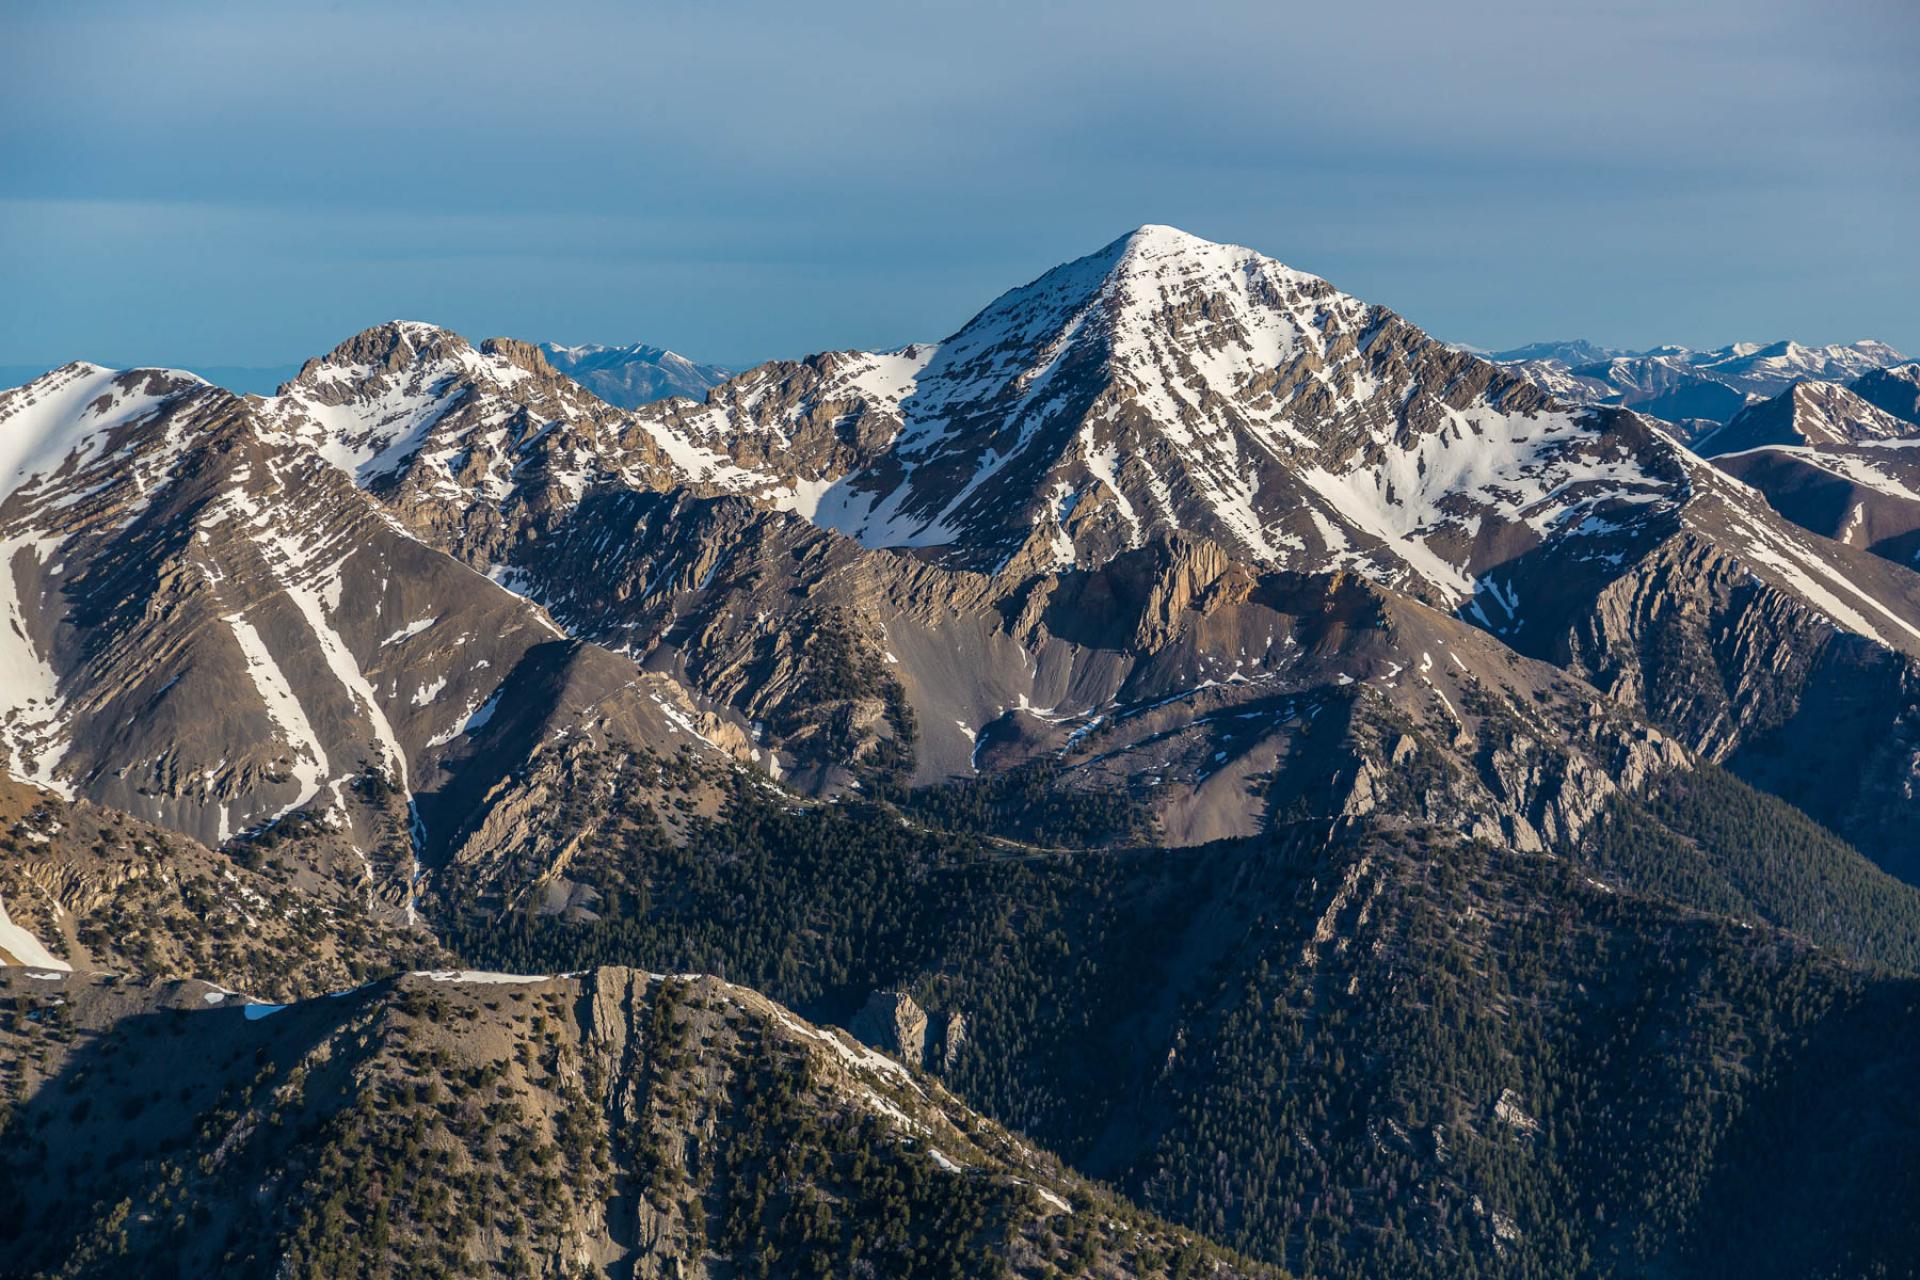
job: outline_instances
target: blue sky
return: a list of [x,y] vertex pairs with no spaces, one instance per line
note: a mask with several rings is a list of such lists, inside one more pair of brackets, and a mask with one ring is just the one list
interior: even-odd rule
[[1907,0],[1663,0],[1316,3],[765,3],[731,0],[654,4],[0,2],[0,365],[67,361],[237,365],[290,363],[394,315],[534,339],[655,342],[723,362],[941,337],[997,293],[1146,221],[1247,244],[1398,310],[1444,338],[1492,346],[1574,335],[1622,345],[1874,337],[1920,352],[1920,9]]

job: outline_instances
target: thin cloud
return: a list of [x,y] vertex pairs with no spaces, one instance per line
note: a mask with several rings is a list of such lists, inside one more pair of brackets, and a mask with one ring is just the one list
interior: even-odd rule
[[1912,307],[1920,266],[1909,224],[1920,201],[1920,24],[1892,0],[1771,5],[1384,1],[1361,10],[1245,3],[839,4],[801,7],[738,0],[710,5],[36,5],[14,10],[0,68],[0,216],[18,261],[0,267],[15,304],[0,321],[0,356],[107,346],[156,360],[283,361],[325,345],[396,304],[457,327],[663,341],[701,355],[793,352],[944,334],[1000,289],[1151,219],[1250,244],[1408,313],[1444,336],[1491,345],[1562,333],[1622,343],[1875,335],[1920,348]]

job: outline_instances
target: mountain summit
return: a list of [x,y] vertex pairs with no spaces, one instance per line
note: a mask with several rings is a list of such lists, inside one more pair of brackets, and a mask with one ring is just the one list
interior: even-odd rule
[[1569,414],[1521,379],[1435,341],[1393,313],[1247,248],[1212,243],[1169,227],[1147,226],[1000,297],[944,342],[887,353],[840,352],[753,370],[716,390],[706,406],[655,405],[641,415],[756,474],[765,497],[875,547],[939,548],[943,558],[975,566],[1098,564],[1160,532],[1185,530],[1211,537],[1262,564],[1358,565],[1442,600],[1470,595],[1473,576],[1517,550],[1506,529],[1597,529],[1576,515],[1675,500],[1678,464],[1634,457],[1640,435]]

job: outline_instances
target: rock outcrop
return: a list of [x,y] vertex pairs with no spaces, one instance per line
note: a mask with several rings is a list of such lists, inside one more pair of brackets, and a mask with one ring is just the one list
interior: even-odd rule
[[926,1060],[931,1044],[931,1023],[927,1014],[906,992],[875,991],[853,1021],[852,1032],[862,1041],[897,1058],[910,1068],[919,1069]]

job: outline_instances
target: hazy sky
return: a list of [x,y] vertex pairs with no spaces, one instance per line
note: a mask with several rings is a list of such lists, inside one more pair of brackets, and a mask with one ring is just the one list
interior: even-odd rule
[[1148,221],[1249,245],[1400,311],[1443,338],[1491,346],[1570,335],[1623,345],[1877,336],[1920,353],[1920,7],[1911,0],[1489,0],[1295,4],[1198,0],[944,4],[699,0],[661,4],[0,2],[0,363],[273,364],[296,361],[386,317],[430,319],[475,337],[657,342],[723,362],[944,336],[997,293]]

